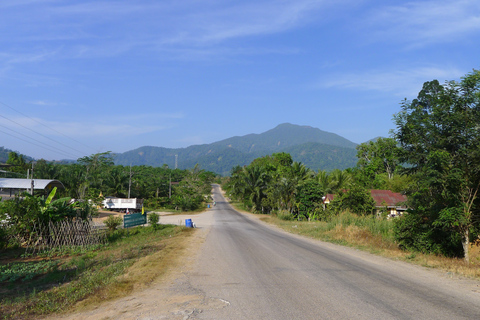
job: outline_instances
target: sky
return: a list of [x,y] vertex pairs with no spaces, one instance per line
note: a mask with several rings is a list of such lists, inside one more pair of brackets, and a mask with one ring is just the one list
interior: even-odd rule
[[456,80],[480,66],[480,0],[397,1],[393,0],[222,0],[114,0],[1,0],[0,5],[0,146],[34,157],[48,160],[75,159],[101,152],[124,152],[143,146],[178,148],[215,142],[235,136],[265,132],[283,123],[306,125],[337,134],[358,144],[379,136],[387,137],[394,127],[393,114],[400,112],[401,101],[415,99],[424,82],[436,79],[442,82]]

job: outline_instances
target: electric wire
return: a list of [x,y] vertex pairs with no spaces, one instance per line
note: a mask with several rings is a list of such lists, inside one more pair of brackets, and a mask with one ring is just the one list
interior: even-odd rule
[[[0,132],[15,138],[28,143],[35,145],[35,144],[30,141],[24,139],[16,136],[4,131],[0,130]],[[47,147],[43,147],[41,148],[45,148],[45,149],[55,153],[59,153],[59,151],[57,151],[51,149]],[[62,151],[60,151],[62,153],[70,157],[72,155],[69,155],[65,153]],[[31,138],[29,139],[34,139],[32,138]]]
[[[38,140],[34,138],[28,136],[22,133],[8,127],[4,126],[0,124],[0,126],[13,132],[17,134],[32,140],[43,145],[44,146],[40,146],[44,148],[46,147],[55,149],[57,153],[59,152],[70,157],[75,157],[77,156],[72,153],[69,153],[65,151],[54,146],[52,146],[44,142]],[[35,144],[30,142],[30,143],[35,145]],[[12,136],[14,135],[9,134]]]
[[68,136],[57,130],[42,123],[42,122],[35,120],[37,119],[32,118],[27,115],[4,103],[0,101],[0,104],[22,115],[51,130],[85,147],[91,150],[95,150],[96,149],[83,143],[69,136]]
[[80,154],[82,154],[84,153],[80,151],[62,143],[55,140],[45,135],[27,127],[17,122],[6,117],[2,115],[0,115],[0,117],[12,122],[20,126],[41,136],[45,138],[61,145],[77,152]]

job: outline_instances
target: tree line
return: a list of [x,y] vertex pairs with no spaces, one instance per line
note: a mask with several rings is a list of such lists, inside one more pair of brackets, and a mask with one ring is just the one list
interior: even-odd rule
[[[202,207],[209,198],[211,186],[216,174],[201,169],[197,166],[189,170],[170,169],[166,166],[161,167],[139,166],[127,166],[115,165],[109,152],[79,158],[76,163],[64,164],[39,160],[33,164],[33,178],[38,179],[53,179],[61,181],[65,188],[52,190],[49,194],[44,194],[44,190],[35,190],[33,195],[24,192],[12,199],[0,201],[0,247],[18,244],[27,237],[34,225],[73,219],[88,220],[97,213],[97,206],[101,206],[105,196],[139,198],[144,199],[144,207],[152,209],[176,209],[184,211],[195,210]],[[13,166],[9,168],[11,175],[18,178],[26,176],[27,170],[32,169],[32,163],[28,163],[23,156],[10,151],[7,163]]]

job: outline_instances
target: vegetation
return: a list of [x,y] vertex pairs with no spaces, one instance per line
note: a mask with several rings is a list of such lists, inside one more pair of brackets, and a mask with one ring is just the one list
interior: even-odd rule
[[266,132],[259,134],[250,134],[245,136],[232,138],[206,145],[197,145],[179,149],[172,149],[157,147],[143,147],[120,154],[115,155],[115,163],[122,165],[136,164],[141,165],[160,166],[165,163],[173,168],[177,156],[179,168],[192,168],[197,163],[206,170],[214,172],[223,176],[228,176],[232,167],[238,165],[242,166],[247,165],[257,158],[276,153],[282,152],[289,153],[295,161],[303,163],[313,170],[321,170],[345,169],[356,165],[355,148],[356,144],[335,134],[326,132],[315,128],[290,124],[286,123]]
[[[232,168],[231,177],[223,184],[230,197],[241,202],[245,209],[258,213],[270,213],[286,220],[319,220],[328,223],[346,211],[371,217],[376,205],[367,189],[386,189],[407,194],[409,210],[407,214],[391,223],[389,233],[401,248],[444,255],[450,257],[464,257],[468,264],[471,244],[480,241],[480,195],[480,132],[477,127],[480,122],[480,71],[474,70],[459,82],[451,81],[442,86],[436,80],[425,83],[416,100],[403,102],[402,109],[395,117],[396,130],[392,132],[394,138],[381,138],[357,146],[358,163],[356,167],[344,170],[322,171],[315,173],[299,162],[293,162],[289,154],[277,153],[257,159],[247,166]],[[320,199],[328,194],[335,194],[334,200],[326,208]]]
[[[168,255],[175,255],[171,250],[164,254],[161,250],[168,245],[175,245],[174,237],[183,236],[185,228],[159,225],[159,216],[154,213],[147,216],[152,227],[130,229],[126,232],[118,227],[122,224],[122,217],[110,216],[104,221],[108,231],[108,238],[103,231],[101,241],[91,244],[76,238],[89,236],[84,229],[67,232],[70,238],[77,240],[68,245],[56,244],[63,235],[54,234],[53,228],[59,223],[70,228],[69,222],[88,222],[96,213],[96,208],[101,202],[104,195],[144,198],[145,204],[154,207],[162,206],[174,209],[195,210],[202,207],[208,198],[215,175],[196,166],[190,170],[171,170],[167,167],[157,168],[142,166],[126,167],[114,165],[110,153],[101,153],[79,159],[73,164],[54,163],[41,160],[34,164],[34,178],[59,179],[65,185],[65,189],[54,188],[47,195],[37,191],[33,194],[24,193],[0,202],[0,286],[0,312],[4,318],[19,319],[48,314],[69,309],[76,303],[100,295],[107,298],[130,293],[136,283],[147,283],[164,271],[166,263],[162,261]],[[11,151],[8,160],[16,174],[22,176],[33,163],[26,163],[26,158]],[[143,270],[131,272],[137,260],[148,255],[152,270],[143,263],[137,269]],[[127,269],[130,274],[137,274],[139,279],[131,279],[124,275]],[[170,181],[176,182],[172,187]]]
[[[99,205],[105,196],[140,198],[146,200],[145,205],[153,208],[160,207],[174,208],[180,207],[176,201],[177,197],[190,198],[190,205],[182,209],[187,210],[198,209],[202,203],[203,196],[210,193],[210,185],[216,177],[214,173],[200,169],[198,165],[193,169],[189,170],[170,169],[166,166],[160,167],[138,166],[126,167],[119,165],[115,165],[111,153],[107,152],[92,155],[78,159],[76,163],[68,164],[63,164],[41,160],[37,161],[34,165],[34,177],[40,179],[56,179],[61,181],[66,189],[59,189],[56,194],[62,197],[69,197],[75,199],[89,200]],[[25,177],[27,168],[33,165],[26,164],[23,156],[10,151],[9,162],[16,165],[9,170],[17,171]],[[170,189],[170,182],[174,183]]]
[[99,299],[106,300],[129,294],[137,287],[142,287],[165,272],[166,268],[165,260],[171,262],[179,252],[183,239],[191,234],[191,229],[170,225],[165,225],[154,229],[140,227],[126,230],[118,230],[110,233],[109,240],[107,245],[88,248],[78,248],[60,256],[38,256],[31,260],[13,258],[21,253],[22,249],[2,255],[0,259],[0,313],[3,319],[27,319],[70,310],[79,302],[86,304]]
[[[26,246],[32,238],[45,239],[49,236],[40,232],[49,232],[48,225],[60,221],[78,219],[87,221],[97,214],[96,207],[101,205],[104,195],[119,197],[132,197],[145,199],[144,204],[151,209],[163,208],[180,209],[184,211],[195,210],[203,207],[208,199],[215,174],[200,169],[198,165],[190,170],[172,170],[166,167],[158,168],[142,166],[126,167],[114,165],[111,155],[107,152],[81,158],[75,164],[60,164],[40,160],[34,164],[34,178],[57,179],[64,183],[65,189],[54,188],[47,196],[38,191],[33,195],[26,193],[18,195],[14,198],[0,202],[0,248],[14,248],[20,246]],[[8,161],[19,174],[33,164],[27,164],[24,157],[14,152],[10,152]],[[108,228],[115,230],[121,223],[118,217],[110,217],[106,222]],[[170,187],[170,181],[176,182]]]
[[[347,171],[335,170],[330,173],[323,171],[316,173],[309,169],[301,163],[293,161],[290,155],[286,153],[275,153],[270,156],[258,158],[249,165],[242,168],[238,166],[232,169],[231,176],[224,184],[224,188],[231,198],[241,201],[246,208],[258,213],[267,213],[280,214],[286,219],[306,220],[321,219],[329,215],[323,204],[322,196],[328,193],[335,193],[353,186],[352,174]],[[337,211],[341,210],[340,206]]]
[[410,164],[409,173],[416,177],[410,193],[410,212],[397,227],[397,232],[401,245],[422,251],[426,250],[453,256],[463,255],[467,264],[469,260],[469,248],[472,240],[478,240],[480,228],[479,212],[480,166],[480,132],[477,127],[480,120],[480,71],[476,70],[464,77],[460,82],[451,81],[442,86],[436,80],[425,83],[417,98],[412,101],[405,100],[402,105],[402,110],[395,117],[396,128],[395,135],[403,150],[401,160]]

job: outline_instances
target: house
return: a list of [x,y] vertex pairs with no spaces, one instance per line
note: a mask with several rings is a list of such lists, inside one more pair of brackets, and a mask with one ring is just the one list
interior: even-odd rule
[[[401,215],[407,210],[406,204],[407,198],[406,196],[400,193],[396,193],[389,190],[370,190],[372,198],[375,202],[377,216],[383,212],[387,211],[388,217],[393,217]],[[322,196],[324,206],[328,205],[334,198],[336,196],[333,194],[326,194],[323,198]]]
[[393,217],[401,215],[407,210],[406,204],[407,198],[406,196],[400,193],[396,193],[389,190],[370,190],[373,200],[374,198],[377,214],[381,214],[382,211],[387,211],[388,216]]

